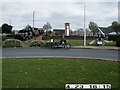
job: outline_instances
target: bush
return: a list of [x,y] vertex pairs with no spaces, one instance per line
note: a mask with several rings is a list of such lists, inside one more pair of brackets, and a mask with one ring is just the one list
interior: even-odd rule
[[50,47],[50,42],[40,41],[32,41],[29,46],[32,47]]
[[116,46],[120,47],[120,37],[118,38],[117,38],[116,42]]
[[32,41],[29,46],[32,47],[45,47],[45,42],[43,41]]
[[42,40],[48,40],[52,38],[50,35],[44,35],[42,38]]
[[46,42],[45,45],[45,47],[50,47],[51,46],[51,42]]
[[15,39],[6,39],[3,43],[2,47],[4,48],[17,47],[23,47],[23,45],[22,41]]
[[116,41],[118,37],[119,39],[120,37],[120,35],[109,35],[108,38],[108,40],[112,41]]

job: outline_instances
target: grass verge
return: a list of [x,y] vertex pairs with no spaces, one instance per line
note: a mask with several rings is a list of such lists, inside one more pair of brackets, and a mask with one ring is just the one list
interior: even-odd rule
[[[69,43],[73,46],[83,46],[84,44],[84,40],[68,40],[68,44]],[[109,43],[105,43],[105,46],[116,46],[116,42],[111,42]],[[86,45],[89,46],[96,46],[96,44],[89,45],[89,43],[93,40],[86,40]],[[27,42],[23,42],[25,47],[29,47],[30,43],[29,41]],[[57,42],[61,40],[55,40]]]
[[22,59],[18,59],[12,58],[14,59],[3,59],[3,71],[3,75],[2,80],[3,88],[65,88],[65,84],[86,84],[84,83],[91,84],[112,84],[112,88],[118,88],[118,63],[114,62],[103,61],[93,60],[69,59],[44,59],[40,58]]

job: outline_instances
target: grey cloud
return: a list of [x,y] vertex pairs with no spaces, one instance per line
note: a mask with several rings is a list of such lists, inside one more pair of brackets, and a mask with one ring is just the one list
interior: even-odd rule
[[[17,2],[4,2],[3,5],[2,13],[3,21],[5,20],[11,19],[12,21],[13,26],[15,26],[15,29],[19,29],[23,27],[27,24],[33,25],[32,24],[32,12],[35,11],[35,26],[38,27],[42,27],[46,21],[50,22],[53,26],[53,28],[64,28],[64,23],[66,22],[70,22],[71,24],[71,28],[74,29],[82,28],[83,26],[83,21],[84,15],[83,10],[83,3],[81,2],[74,2],[68,3],[64,2],[58,3],[52,3],[54,2],[47,3],[37,2],[37,3],[33,1],[33,2],[30,3],[26,2],[19,3]],[[117,15],[118,15],[116,11],[117,11],[117,2],[101,2],[101,3],[96,2],[92,2],[88,3],[87,1],[86,6],[86,28],[88,25],[89,21],[94,21],[99,24],[97,25],[103,26],[107,26],[111,24],[111,22],[117,20]],[[2,21],[1,24],[3,23]]]

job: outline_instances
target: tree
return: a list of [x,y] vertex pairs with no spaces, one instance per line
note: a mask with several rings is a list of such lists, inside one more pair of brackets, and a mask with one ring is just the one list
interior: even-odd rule
[[12,30],[13,26],[9,25],[5,23],[5,24],[2,25],[2,33],[7,33],[5,34],[10,33],[12,32]]
[[120,25],[117,21],[113,21],[115,22],[112,22],[112,29],[117,33],[115,34],[120,34],[117,32],[120,32]]
[[28,24],[28,26],[27,24],[23,30],[28,31],[32,31],[32,27]]
[[99,32],[98,25],[94,22],[89,22],[89,29],[92,31],[93,35],[94,37],[95,35],[95,34]]
[[73,31],[74,30],[70,29],[70,35],[73,35]]
[[0,27],[0,35],[2,32],[2,27]]
[[49,31],[51,31],[52,27],[48,21],[45,25],[44,23],[43,29],[46,31],[46,34],[49,34],[47,32]]
[[47,34],[50,35],[52,34],[52,31],[47,31]]
[[44,30],[39,30],[39,35],[43,35],[44,34]]
[[76,35],[83,36],[84,30],[82,29],[78,29],[76,33],[78,34]]

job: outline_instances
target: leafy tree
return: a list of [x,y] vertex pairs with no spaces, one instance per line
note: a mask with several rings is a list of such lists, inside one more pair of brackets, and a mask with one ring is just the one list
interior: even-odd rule
[[0,27],[0,35],[2,32],[2,27]]
[[28,26],[27,24],[23,30],[28,31],[32,31],[32,27],[28,24]]
[[71,28],[70,30],[70,35],[72,35],[73,34],[73,30]]
[[99,32],[98,25],[94,22],[89,22],[89,29],[92,31],[93,35],[94,37],[95,35],[95,34]]
[[52,27],[50,23],[48,22],[45,24],[44,24],[43,28],[46,32],[46,36],[48,33],[48,31],[51,31]]
[[52,31],[47,31],[47,34],[50,35],[52,34]]
[[117,21],[113,21],[115,22],[112,22],[112,28],[116,33],[117,35],[119,31],[120,33],[120,25]]
[[7,33],[5,34],[10,33],[12,32],[12,30],[13,26],[9,25],[5,23],[5,24],[2,25],[2,33]]
[[41,35],[45,34],[44,33],[44,30],[40,30],[39,33]]
[[84,34],[84,30],[82,29],[78,29],[76,32],[77,36],[78,34],[79,36]]

